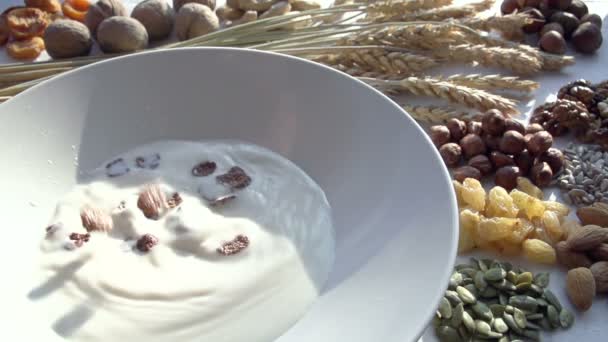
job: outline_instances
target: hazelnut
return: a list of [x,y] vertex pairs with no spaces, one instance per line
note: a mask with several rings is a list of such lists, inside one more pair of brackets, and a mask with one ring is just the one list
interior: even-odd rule
[[510,166],[515,165],[514,159],[510,156],[498,151],[492,151],[490,155],[490,159],[492,163],[496,169],[506,166]]
[[501,5],[501,10],[502,14],[510,14],[520,9],[520,4],[519,6],[518,0],[504,0]]
[[515,188],[517,184],[517,179],[520,175],[520,169],[516,166],[503,166],[496,171],[495,178],[495,184],[504,188],[509,191]]
[[530,177],[533,183],[539,187],[544,187],[549,186],[553,177],[553,173],[548,163],[544,162],[539,162],[533,166],[530,173]]
[[553,174],[557,174],[562,169],[564,162],[564,158],[563,154],[559,149],[555,148],[549,148],[548,150],[540,154],[537,158],[538,162],[546,162],[550,167],[553,173]]
[[506,131],[500,141],[499,147],[501,151],[507,154],[511,154],[515,155],[521,153],[525,149],[526,145],[524,140],[524,136],[520,133],[516,131],[510,130],[511,131]]
[[521,4],[523,1],[523,6],[529,7],[533,7],[536,8],[541,4],[542,0],[518,0]]
[[478,135],[472,134],[468,134],[460,140],[460,145],[464,154],[466,158],[470,158],[477,155],[486,153],[486,148],[485,144],[482,139]]
[[545,33],[552,31],[558,32],[559,33],[563,36],[565,32],[561,24],[554,22],[556,23],[549,23],[544,25],[540,32],[540,36],[542,37]]
[[439,147],[449,142],[450,142],[451,137],[449,129],[446,126],[442,125],[435,125],[437,126],[432,126],[430,129],[430,135],[431,139],[435,145],[435,146]]
[[529,173],[530,169],[533,164],[533,158],[528,150],[524,150],[519,154],[514,157],[514,161],[516,166],[518,166],[522,175],[526,175]]
[[486,175],[491,173],[493,171],[493,167],[492,163],[488,157],[484,155],[477,155],[469,160],[467,165],[475,168],[480,171],[482,175]]
[[579,25],[580,23],[579,19],[574,15],[570,13],[559,11],[551,15],[550,22],[555,22],[560,23],[564,30],[564,36],[567,40],[569,38]]
[[569,7],[566,10],[566,11],[575,15],[579,19],[588,14],[588,8],[585,3],[581,0],[573,0]]
[[482,126],[481,122],[477,121],[469,121],[466,126],[467,126],[467,133],[471,134],[482,135]]
[[585,14],[581,19],[581,24],[588,22],[592,23],[599,27],[600,29],[602,26],[602,19],[599,15],[595,14]]
[[531,123],[533,124],[529,124],[526,128],[525,134],[531,134],[536,133],[542,131],[544,131],[544,129],[542,125],[537,123]]
[[516,120],[511,118],[507,118],[505,121],[505,131],[509,131],[511,130],[516,131],[522,134],[522,135],[526,133],[526,129],[524,124]]
[[499,145],[501,137],[492,135],[484,132],[482,138],[486,146],[489,151],[499,150]]
[[563,55],[566,51],[567,47],[566,42],[563,36],[559,32],[555,31],[549,31],[542,35],[539,41],[539,46],[542,50],[550,53],[555,54]]
[[583,53],[588,54],[594,53],[595,51],[599,49],[602,44],[603,40],[601,30],[598,26],[591,22],[587,22],[582,24],[576,29],[572,35],[572,42],[576,50]]
[[485,113],[482,118],[482,125],[483,131],[487,133],[492,135],[499,136],[504,132],[505,128],[505,119],[503,115],[499,110],[495,109],[491,109]]
[[463,138],[466,134],[466,124],[462,121],[454,118],[447,121],[446,125],[450,132],[451,136],[453,140],[458,141]]
[[541,131],[533,134],[527,143],[527,147],[531,154],[537,155],[546,151],[551,147],[553,142],[553,138],[550,133],[545,131]]
[[561,10],[565,10],[572,4],[572,0],[545,0],[545,1],[549,7],[550,7]]
[[480,171],[476,168],[469,166],[463,166],[454,170],[453,173],[454,179],[459,180],[457,181],[462,182],[467,178],[474,178],[478,180],[480,180],[482,175]]
[[462,154],[462,149],[458,144],[454,143],[447,143],[440,147],[439,151],[445,163],[448,167],[452,167],[456,166],[460,162]]
[[540,31],[545,23],[545,17],[540,10],[533,8],[529,7],[524,9],[523,13],[526,13],[529,17],[533,19],[533,21],[523,26],[522,28],[525,33],[535,33]]

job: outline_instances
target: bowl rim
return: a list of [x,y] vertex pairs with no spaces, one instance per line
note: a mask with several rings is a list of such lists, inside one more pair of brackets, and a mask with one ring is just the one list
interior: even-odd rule
[[[208,51],[224,51],[228,53],[234,53],[271,56],[306,64],[312,67],[319,68],[349,81],[357,83],[386,101],[396,110],[400,112],[421,134],[425,142],[430,145],[434,158],[439,162],[444,179],[448,184],[452,184],[452,178],[439,153],[428,135],[409,113],[384,94],[370,85],[352,76],[325,65],[299,57],[276,52],[243,48],[227,47],[178,47],[174,48],[148,50],[111,57],[66,71],[42,81],[7,100],[4,104],[8,104],[25,96],[39,87],[43,87],[50,83],[57,82],[66,77],[71,77],[72,74],[93,68],[97,68],[101,65],[116,63],[120,63],[125,60],[137,59],[147,55],[160,54],[200,53],[204,54]],[[433,294],[432,300],[426,310],[422,314],[425,318],[425,325],[416,328],[416,341],[421,337],[429,325],[447,286],[456,260],[459,235],[459,215],[455,191],[453,187],[449,185],[449,200],[452,210],[450,224],[452,242],[449,249],[449,258],[445,264],[440,285],[437,289],[437,293]]]

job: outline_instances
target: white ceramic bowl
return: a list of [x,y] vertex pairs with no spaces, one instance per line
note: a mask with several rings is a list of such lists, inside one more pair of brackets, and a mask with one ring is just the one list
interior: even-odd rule
[[[331,69],[296,58],[248,50],[205,48],[143,53],[96,64],[46,82],[0,106],[0,127],[2,166],[0,179],[3,241],[0,251],[0,265],[3,273],[0,295],[0,316],[4,317],[0,340],[39,341],[60,341],[50,330],[39,328],[51,318],[30,308],[25,295],[36,285],[31,282],[35,251],[57,199],[79,180],[79,171],[94,168],[104,160],[140,144],[162,139],[239,139],[264,146],[289,158],[315,179],[325,191],[332,206],[337,234],[337,262],[326,289],[309,313],[278,341],[285,342],[337,342],[414,341],[428,322],[445,288],[456,253],[457,237],[457,219],[455,199],[448,174],[432,144],[418,125],[389,99],[364,84]],[[48,291],[61,284],[48,284]]]

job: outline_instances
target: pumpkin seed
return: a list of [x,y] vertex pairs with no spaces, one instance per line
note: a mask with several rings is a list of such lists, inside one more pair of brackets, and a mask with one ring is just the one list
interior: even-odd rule
[[528,320],[526,327],[527,329],[540,330],[541,330],[541,327],[538,325],[529,321]]
[[493,298],[497,297],[499,293],[498,292],[494,287],[489,286],[481,293],[481,297],[486,298]]
[[531,283],[529,282],[521,282],[516,285],[516,291],[519,292],[524,292],[530,289],[531,285]]
[[490,339],[497,339],[502,337],[503,335],[500,333],[492,331],[490,331],[487,336]]
[[525,328],[527,324],[527,320],[525,315],[522,311],[517,308],[514,308],[514,311],[513,316],[516,323],[521,329],[524,329]]
[[514,284],[518,283],[517,282],[518,275],[513,271],[508,271],[506,275],[506,279],[510,282]]
[[[473,257],[471,257],[470,260],[470,264],[477,268],[479,270],[480,270],[484,271],[488,269],[487,268],[484,263],[480,260]],[[482,267],[486,269],[482,269]]]
[[463,312],[462,320],[463,324],[470,333],[473,334],[475,333],[476,329],[475,321],[469,313],[465,311],[466,312]]
[[520,334],[522,333],[522,329],[518,326],[514,319],[514,318],[511,314],[505,313],[504,312],[503,318],[508,327],[514,332]]
[[549,305],[547,308],[547,317],[549,321],[550,325],[556,328],[560,326],[559,314],[557,310],[553,305]]
[[494,330],[495,330],[500,333],[504,333],[508,331],[509,329],[507,325],[503,319],[501,318],[497,318],[493,321],[493,325],[492,323]]
[[522,295],[517,295],[509,298],[509,304],[520,309],[526,310],[530,312],[534,312],[538,309],[538,305],[536,301],[533,297]]
[[466,287],[468,285],[474,285],[474,279],[467,277],[466,276],[463,280],[462,284],[460,285]]
[[507,305],[508,303],[508,297],[504,294],[500,293],[499,296],[499,303],[502,305]]
[[543,293],[543,288],[533,283],[530,286],[530,292],[531,292],[536,296],[541,296]]
[[473,265],[467,264],[459,264],[455,266],[455,270],[459,272],[464,269],[478,267]]
[[527,329],[523,331],[523,336],[527,337],[535,341],[539,341],[540,339],[540,335],[539,331],[535,330]]
[[478,271],[479,270],[477,270],[473,268],[467,268],[459,271],[463,277],[473,278]]
[[462,303],[462,301],[459,297],[457,292],[449,290],[445,292],[444,296],[450,303],[453,307],[457,306],[458,304]]
[[485,280],[492,282],[496,282],[502,280],[506,277],[507,273],[504,269],[500,268],[492,268],[490,269],[484,273],[484,276]]
[[550,276],[549,273],[545,272],[540,272],[542,273],[538,273],[534,278],[534,283],[539,286],[543,288],[546,288],[548,285],[550,280]]
[[546,301],[554,306],[559,311],[563,310],[562,309],[562,306],[558,299],[557,298],[553,293],[553,292],[548,289],[544,289],[543,296]]
[[499,342],[510,342],[510,339],[506,336],[501,337],[498,341]]
[[472,304],[472,309],[477,318],[483,319],[483,320],[487,321],[491,321],[493,317],[492,311],[490,309],[486,304],[480,301],[477,301],[473,306]]
[[444,342],[460,342],[461,340],[457,330],[449,326],[440,326],[436,329],[436,333],[440,340]]
[[482,292],[488,287],[488,284],[484,278],[484,272],[480,271],[478,271],[475,276],[474,279],[474,283],[478,290]]
[[549,321],[547,318],[543,318],[543,319],[539,321],[539,325],[541,326],[543,330],[548,331],[554,330],[554,329],[549,322]]
[[502,268],[502,266],[501,262],[495,259],[493,260],[492,260],[488,268],[490,269],[493,268]]
[[462,341],[469,341],[471,337],[471,335],[466,328],[462,325],[459,327],[458,328],[458,332],[460,336]]
[[448,319],[452,317],[452,308],[449,301],[444,297],[440,300],[438,311],[442,319],[443,318]]
[[[513,265],[509,262],[503,262],[502,261],[501,266],[504,270],[508,272],[509,271],[515,271]],[[518,272],[517,272],[515,273],[520,273]]]
[[448,288],[451,289],[455,289],[456,287],[461,285],[463,281],[463,276],[462,274],[458,272],[454,272],[451,276],[449,281],[449,285]]
[[574,315],[569,311],[565,309],[562,309],[559,316],[561,328],[568,329],[573,325],[574,321]]
[[533,276],[531,272],[523,272],[518,275],[517,278],[516,284],[525,283],[532,283],[533,281]]
[[462,323],[463,316],[464,312],[464,305],[461,303],[454,308],[452,312],[452,318],[450,324],[453,327],[459,327]]
[[504,305],[496,304],[491,304],[493,305],[489,305],[490,309],[491,310],[494,317],[502,317],[505,311],[505,307]]
[[461,286],[456,287],[456,291],[459,297],[462,301],[463,302],[467,304],[472,304],[476,302],[476,297],[467,289]]
[[436,314],[433,318],[433,319],[432,323],[435,328],[436,328],[441,325],[442,321],[440,317],[438,317],[437,312]]
[[490,326],[487,322],[480,320],[475,320],[476,330],[477,333],[483,335],[487,336],[489,335],[491,331],[491,327]]
[[510,313],[508,314],[513,314],[514,312],[514,307],[509,305],[505,305],[505,312]]
[[514,285],[510,282],[505,279],[502,279],[502,280],[498,282],[492,283],[492,287],[493,286],[498,289],[504,291],[515,291],[516,289]]
[[526,315],[526,319],[529,320],[538,320],[543,318],[545,316],[541,313],[533,313],[535,314],[530,314]]
[[463,285],[463,287],[467,289],[470,292],[476,297],[479,297],[479,292],[475,286],[475,285],[471,283],[472,284]]

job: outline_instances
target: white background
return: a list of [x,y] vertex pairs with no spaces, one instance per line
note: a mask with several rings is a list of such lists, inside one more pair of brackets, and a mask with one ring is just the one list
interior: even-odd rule
[[[549,99],[553,98],[558,89],[564,84],[575,79],[583,78],[596,82],[608,79],[608,42],[593,56],[585,56],[574,54],[577,59],[576,65],[558,73],[543,74],[532,79],[540,82],[541,86],[531,97],[520,104],[520,109],[523,114],[520,119],[527,120],[529,114],[533,108]],[[543,341],[606,341],[608,337],[608,299],[605,295],[597,298],[592,308],[586,313],[576,315],[576,323],[570,331],[559,331],[555,333],[543,333]],[[520,263],[533,271],[551,271],[551,288],[563,302],[564,306],[574,311],[567,299],[564,292],[565,276],[565,271],[557,267],[540,267],[536,265],[528,265],[522,260],[510,260],[516,263]],[[606,20],[608,13],[608,0],[588,0],[587,3],[592,13],[596,13]],[[468,68],[449,68],[441,71],[443,75],[472,71]],[[437,341],[432,330],[428,329],[419,342],[426,342]],[[0,63],[15,63],[4,52],[2,47],[0,51]],[[13,0],[0,0],[2,10],[10,5],[22,4],[22,2]],[[140,1],[136,0],[124,0],[129,10]],[[608,25],[604,25],[602,31],[606,41],[608,39]],[[405,98],[410,102],[418,102],[433,103],[427,100]],[[470,256],[458,257],[458,262],[466,262]],[[568,140],[562,139],[557,142],[561,147]],[[551,198],[555,198],[556,192],[550,191]],[[44,60],[48,58],[44,53],[39,59]],[[218,5],[225,1],[219,0]],[[484,72],[479,69],[474,72]],[[328,0],[324,0],[323,3],[328,3]],[[571,49],[568,53],[574,53]]]

